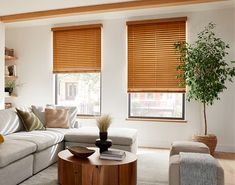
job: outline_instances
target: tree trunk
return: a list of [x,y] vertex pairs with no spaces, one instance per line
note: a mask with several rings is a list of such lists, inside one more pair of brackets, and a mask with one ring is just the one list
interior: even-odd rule
[[204,119],[205,133],[203,134],[207,135],[207,124],[206,111],[206,105],[207,104],[203,103],[203,109],[204,115]]

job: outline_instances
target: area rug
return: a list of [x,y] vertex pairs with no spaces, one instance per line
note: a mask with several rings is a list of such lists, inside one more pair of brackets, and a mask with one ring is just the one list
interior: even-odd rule
[[[168,173],[169,155],[169,151],[165,151],[161,152],[152,151],[150,152],[140,152],[137,154],[138,158],[137,171],[137,177],[138,185],[167,185],[168,183]],[[21,185],[58,185],[57,178],[57,164],[55,164],[42,171],[20,184]]]

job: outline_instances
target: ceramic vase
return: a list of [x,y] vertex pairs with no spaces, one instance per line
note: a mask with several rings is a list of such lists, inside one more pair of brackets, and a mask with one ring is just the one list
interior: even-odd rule
[[100,153],[101,153],[108,150],[108,147],[109,149],[112,145],[112,141],[109,139],[108,138],[108,132],[99,132],[99,136],[100,138],[96,140],[95,145],[100,149]]

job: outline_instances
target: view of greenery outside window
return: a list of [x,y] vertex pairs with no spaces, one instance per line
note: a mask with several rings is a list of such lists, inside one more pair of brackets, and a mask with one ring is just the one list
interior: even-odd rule
[[57,102],[55,102],[59,105],[76,106],[78,107],[78,114],[81,115],[100,115],[101,110],[100,97],[100,73],[69,73],[67,74],[57,74],[56,76],[57,80],[56,89],[56,98]]
[[184,119],[184,94],[182,93],[130,93],[129,98],[129,117],[144,118],[157,118],[176,119]]

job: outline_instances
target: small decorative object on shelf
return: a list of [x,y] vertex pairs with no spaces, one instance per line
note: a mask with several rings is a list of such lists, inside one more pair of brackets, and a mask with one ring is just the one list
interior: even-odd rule
[[110,125],[112,121],[112,118],[108,115],[104,115],[102,116],[95,121],[97,121],[97,125],[99,129],[99,135],[100,139],[97,139],[95,143],[96,146],[100,149],[100,153],[101,153],[108,150],[112,145],[112,141],[109,139],[108,138],[108,132],[107,132]]
[[5,92],[9,92],[10,97],[11,96],[16,86],[15,80],[9,81],[11,80],[5,82]]
[[14,49],[10,49],[5,47],[5,55],[7,56],[14,57]]
[[5,109],[8,109],[13,107],[12,104],[13,103],[5,103]]
[[8,72],[8,76],[16,76],[16,65],[9,65],[8,67],[7,65]]
[[81,158],[86,158],[93,154],[95,151],[96,150],[92,150],[85,147],[77,146],[70,146],[66,148],[75,156]]

